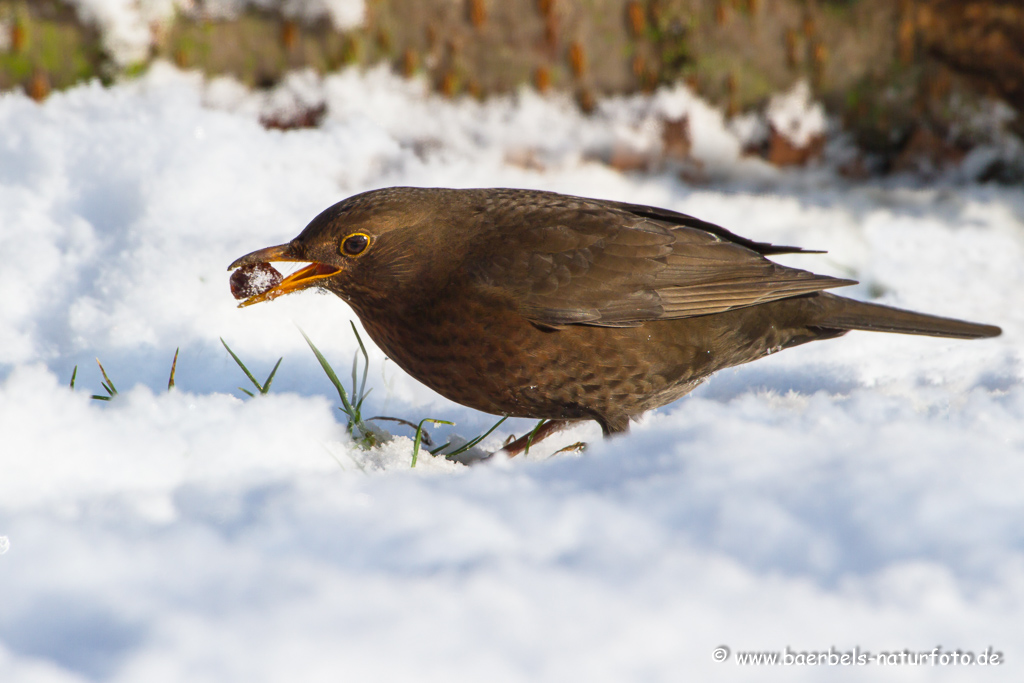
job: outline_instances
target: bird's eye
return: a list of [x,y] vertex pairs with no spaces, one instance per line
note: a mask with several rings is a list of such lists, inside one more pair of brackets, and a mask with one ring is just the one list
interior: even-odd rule
[[354,257],[362,254],[368,247],[370,240],[369,236],[363,233],[355,233],[345,238],[341,244],[341,252],[345,255]]

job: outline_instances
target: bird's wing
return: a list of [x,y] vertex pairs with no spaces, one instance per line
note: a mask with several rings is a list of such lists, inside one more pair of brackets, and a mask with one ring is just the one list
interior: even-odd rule
[[[772,253],[773,246],[746,240],[715,226],[713,231],[628,210],[641,207],[579,200],[553,205],[523,204],[493,215],[486,258],[475,258],[469,268],[481,284],[506,291],[517,302],[522,315],[537,324],[554,327],[572,324],[631,326],[648,320],[681,318],[711,314],[856,283],[776,264],[748,245],[755,245]],[[776,247],[783,251],[800,251],[792,248]]]

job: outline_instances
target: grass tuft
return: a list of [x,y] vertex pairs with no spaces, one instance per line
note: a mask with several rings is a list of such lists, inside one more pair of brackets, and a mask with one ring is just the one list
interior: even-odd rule
[[[424,418],[417,423],[401,418],[379,415],[367,418],[363,417],[364,402],[373,389],[366,389],[369,365],[369,356],[365,345],[354,323],[349,322],[359,347],[353,358],[351,373],[351,390],[346,388],[329,362],[304,331],[300,331],[330,381],[337,391],[342,404],[339,408],[347,417],[346,429],[356,445],[365,450],[377,446],[390,438],[387,434],[369,423],[380,421],[396,422],[415,430],[411,466],[415,468],[421,450],[425,447],[432,456],[444,455],[447,459],[453,460],[477,446],[500,426],[510,416],[504,415],[486,431],[450,451],[444,452],[453,446],[451,438],[443,446],[433,447],[433,441],[425,427],[426,423],[454,426],[455,422],[434,418]],[[284,358],[279,358],[264,382],[258,381],[241,359],[230,347],[224,339],[220,338],[221,343],[255,389],[256,393],[242,387],[237,388],[250,397],[267,394]],[[107,395],[91,395],[93,400],[109,401],[118,394],[116,387],[98,358],[96,362],[103,377],[102,386]],[[173,358],[167,385],[168,393],[176,387],[176,368],[181,347],[177,347]],[[75,388],[78,366],[74,365],[69,385],[71,389]],[[541,420],[530,434],[530,444],[533,437],[547,420]]]
[[[275,375],[283,360],[283,357],[279,358],[273,369],[267,378],[262,384],[258,381],[255,378],[238,356],[232,351],[223,338],[219,338],[225,348],[257,390],[261,396],[268,393]],[[253,393],[239,386],[239,390],[251,397],[255,396]]]
[[[432,418],[425,418],[417,424],[401,418],[386,416],[362,417],[363,402],[372,390],[366,390],[366,384],[369,362],[366,348],[355,325],[349,321],[359,346],[354,358],[351,372],[352,382],[352,392],[347,391],[331,365],[305,332],[300,329],[301,333],[337,392],[342,403],[339,409],[349,418],[346,428],[355,443],[364,449],[372,448],[385,440],[379,432],[370,427],[367,423],[381,420],[398,422],[415,429],[414,443],[411,467],[416,465],[421,445],[431,446],[431,440],[424,426],[427,422],[454,426],[454,422]],[[446,458],[451,459],[473,448],[494,431],[509,416],[505,415],[486,432],[472,439],[451,452],[444,454]],[[450,440],[442,446],[428,451],[433,455],[438,455],[452,444]],[[360,354],[363,362],[361,378],[359,364]]]
[[368,371],[368,354],[353,324],[353,330],[356,335],[364,361],[362,381],[357,387],[359,352],[355,355],[352,368],[352,395],[347,391],[331,365],[305,332],[300,329],[300,332],[313,352],[325,373],[337,391],[342,403],[340,409],[348,418],[346,428],[353,439],[361,448],[368,449],[380,444],[383,439],[379,433],[366,424],[361,415],[362,405],[368,393],[364,388]]
[[101,385],[107,393],[107,396],[97,395],[92,395],[92,398],[98,400],[108,401],[118,394],[116,388],[98,358],[96,358],[96,362],[100,369],[104,380]]

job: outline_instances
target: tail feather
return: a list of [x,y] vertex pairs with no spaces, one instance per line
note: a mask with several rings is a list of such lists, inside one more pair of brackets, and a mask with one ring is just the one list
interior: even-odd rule
[[971,339],[995,337],[1001,335],[1001,329],[997,326],[981,324],[919,313],[877,304],[862,302],[822,293],[821,297],[829,299],[821,318],[815,321],[815,326],[845,330],[861,330],[964,339]]

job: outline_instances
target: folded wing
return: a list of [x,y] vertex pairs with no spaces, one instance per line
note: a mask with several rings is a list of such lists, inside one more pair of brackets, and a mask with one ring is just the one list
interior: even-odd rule
[[506,290],[517,300],[521,313],[536,324],[553,327],[575,324],[610,326],[633,326],[649,320],[681,318],[715,313],[856,283],[776,264],[763,257],[765,253],[795,253],[803,250],[754,242],[686,215],[648,207],[552,195],[551,202],[511,203],[508,212],[494,217],[490,238],[505,247],[487,251],[497,256],[474,264],[474,275],[485,285]]

